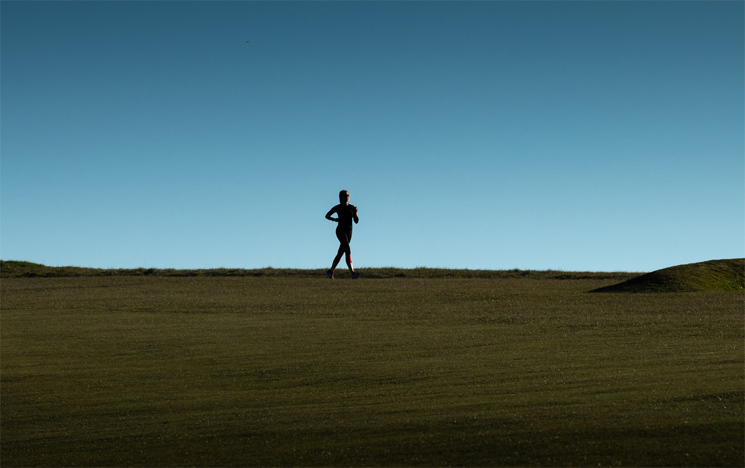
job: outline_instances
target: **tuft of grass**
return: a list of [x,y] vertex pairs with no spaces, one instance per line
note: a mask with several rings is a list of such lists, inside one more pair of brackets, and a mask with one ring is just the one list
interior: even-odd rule
[[651,292],[655,293],[664,292],[726,291],[740,291],[745,289],[745,258],[733,259],[715,260],[676,266],[659,270],[627,280],[622,283],[596,289],[591,292]]

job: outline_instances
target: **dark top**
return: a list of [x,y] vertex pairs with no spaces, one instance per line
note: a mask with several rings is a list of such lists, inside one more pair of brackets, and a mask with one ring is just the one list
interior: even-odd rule
[[340,204],[335,206],[325,215],[328,220],[332,214],[336,213],[338,217],[338,224],[337,229],[345,231],[351,232],[353,227],[352,221],[357,224],[359,221],[357,214],[357,208],[353,205],[344,205]]

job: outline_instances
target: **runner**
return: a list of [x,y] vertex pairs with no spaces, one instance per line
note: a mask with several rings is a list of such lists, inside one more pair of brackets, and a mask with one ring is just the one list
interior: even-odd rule
[[[334,271],[343,255],[345,255],[345,260],[353,280],[360,276],[360,272],[355,272],[353,266],[350,244],[352,236],[353,226],[352,222],[357,223],[360,221],[357,215],[358,209],[353,205],[349,204],[349,191],[343,190],[339,193],[340,204],[333,207],[326,215],[326,219],[337,222],[336,235],[340,242],[340,246],[337,254],[333,261],[331,268],[326,272],[327,278],[334,279]],[[337,214],[337,218],[332,218],[331,214]]]

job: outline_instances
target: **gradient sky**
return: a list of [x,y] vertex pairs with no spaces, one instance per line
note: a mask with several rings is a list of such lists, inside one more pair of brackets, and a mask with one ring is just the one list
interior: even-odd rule
[[327,268],[338,247],[333,224],[323,218],[345,188],[362,219],[353,232],[352,253],[357,268],[380,266],[597,271],[648,271],[684,263],[745,256],[745,13],[741,2],[26,2],[1,1],[1,75],[0,258],[62,266],[188,268]]

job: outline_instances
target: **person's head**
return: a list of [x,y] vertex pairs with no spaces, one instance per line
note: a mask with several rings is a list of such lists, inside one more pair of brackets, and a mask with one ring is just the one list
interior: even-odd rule
[[349,197],[350,199],[349,193],[347,190],[343,190],[339,192],[339,199],[341,204],[345,204],[349,202]]

